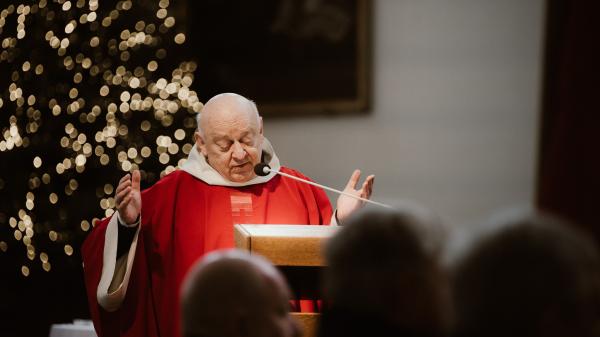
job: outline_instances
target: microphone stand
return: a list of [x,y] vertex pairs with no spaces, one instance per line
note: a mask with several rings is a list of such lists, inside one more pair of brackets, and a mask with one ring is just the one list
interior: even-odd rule
[[364,198],[350,194],[349,193],[332,188],[310,181],[306,180],[275,170],[271,169],[268,165],[264,164],[258,164],[263,166],[259,168],[265,175],[271,172],[284,176],[288,178],[302,182],[334,192],[356,199],[360,200],[364,202],[372,204],[377,205],[384,208],[393,209],[393,207],[385,204]]

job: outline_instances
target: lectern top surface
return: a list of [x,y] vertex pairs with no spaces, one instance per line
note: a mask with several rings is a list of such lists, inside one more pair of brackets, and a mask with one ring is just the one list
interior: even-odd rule
[[327,238],[331,236],[335,233],[337,226],[326,226],[304,225],[294,225],[280,224],[276,225],[270,224],[267,225],[263,224],[239,224],[238,226],[242,227],[246,232],[252,236],[269,237],[296,237],[319,238]]

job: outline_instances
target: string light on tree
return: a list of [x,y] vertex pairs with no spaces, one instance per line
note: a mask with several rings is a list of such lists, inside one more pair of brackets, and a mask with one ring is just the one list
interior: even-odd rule
[[34,3],[11,4],[0,10],[0,157],[0,193],[11,196],[10,200],[0,200],[0,253],[19,253],[22,261],[14,266],[25,278],[38,272],[48,272],[59,263],[78,263],[78,248],[87,231],[93,226],[95,219],[111,215],[114,207],[114,184],[126,170],[140,169],[145,183],[151,184],[180,165],[192,148],[192,136],[196,126],[194,116],[203,106],[191,87],[197,65],[191,61],[179,59],[186,37],[179,27],[168,0],[154,1],[149,0],[108,2],[95,0],[40,0]]

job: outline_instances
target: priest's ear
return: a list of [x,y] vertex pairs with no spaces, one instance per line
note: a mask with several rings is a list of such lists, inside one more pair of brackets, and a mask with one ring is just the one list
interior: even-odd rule
[[260,115],[258,121],[259,122],[258,143],[261,147],[264,140],[264,133],[263,124],[263,120],[261,116]]
[[200,132],[200,131],[197,130],[194,134],[194,138],[196,145],[198,149],[202,154],[202,155],[206,157],[207,155],[206,143],[203,137]]

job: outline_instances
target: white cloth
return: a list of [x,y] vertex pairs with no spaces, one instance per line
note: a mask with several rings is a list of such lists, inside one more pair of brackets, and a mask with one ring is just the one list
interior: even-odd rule
[[110,312],[117,310],[120,306],[125,297],[135,255],[139,233],[141,226],[138,226],[126,258],[126,264],[124,264],[125,272],[122,280],[119,286],[116,290],[109,292],[109,287],[113,280],[116,271],[115,268],[117,260],[118,238],[118,211],[117,216],[113,216],[110,220],[106,230],[103,257],[103,266],[101,276],[96,295],[99,304],[106,310]]
[[[182,170],[201,180],[210,185],[237,187],[246,186],[268,182],[270,180],[277,174],[272,172],[265,176],[257,176],[250,180],[245,182],[232,182],[226,179],[207,162],[205,157],[198,151],[197,146],[194,145],[186,161],[181,167]],[[280,163],[270,142],[264,136],[262,149],[263,161],[270,166],[272,170],[278,171],[280,168]]]
[[52,324],[49,336],[52,337],[97,337],[94,327],[91,321],[84,321],[80,322],[77,322],[73,324]]

